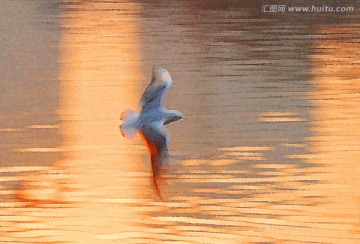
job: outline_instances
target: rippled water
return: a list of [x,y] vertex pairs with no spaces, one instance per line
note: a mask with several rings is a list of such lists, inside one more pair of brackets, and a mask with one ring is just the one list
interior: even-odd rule
[[[157,242],[216,243],[256,242],[261,243],[295,242],[308,243],[360,243],[360,166],[360,85],[359,74],[360,38],[359,4],[355,4],[355,13],[329,14],[260,13],[262,4],[208,1],[155,3],[151,1],[120,2],[116,1],[30,1],[1,1],[0,16],[0,87],[0,241],[24,243],[149,243]],[[122,137],[118,129],[120,112],[136,105],[150,78],[152,64],[164,65],[172,74],[174,82],[166,99],[167,106],[184,112],[186,119],[168,126],[172,134],[170,149],[172,165],[161,170],[161,187],[165,198],[162,202],[154,192],[151,180],[150,158],[142,139],[129,140]]]

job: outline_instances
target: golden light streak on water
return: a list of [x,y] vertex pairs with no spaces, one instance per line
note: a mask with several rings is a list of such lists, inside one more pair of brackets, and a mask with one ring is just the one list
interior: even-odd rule
[[[78,190],[75,194],[75,201],[81,201],[76,205],[82,217],[74,219],[74,224],[84,226],[80,231],[88,236],[88,241],[97,243],[115,230],[119,233],[119,238],[127,238],[130,232],[142,238],[142,233],[138,231],[140,223],[136,221],[143,218],[140,212],[132,211],[122,206],[135,204],[141,199],[145,199],[153,194],[150,182],[150,166],[144,162],[145,157],[130,151],[129,146],[130,142],[121,137],[119,131],[119,115],[122,110],[136,105],[142,88],[139,82],[146,79],[142,72],[139,39],[139,21],[136,17],[128,17],[128,13],[136,13],[138,6],[134,4],[127,4],[124,15],[114,12],[111,17],[106,9],[110,6],[104,3],[83,3],[81,8],[69,12],[63,24],[68,31],[64,33],[62,41],[63,52],[62,57],[63,68],[61,73],[62,87],[61,95],[62,101],[60,113],[64,122],[62,129],[66,148],[79,148],[90,145],[95,147],[88,150],[81,149],[67,154],[67,161],[63,162],[71,172],[75,172]],[[72,241],[84,241],[84,234],[76,238],[72,237]],[[79,25],[86,34],[76,31]],[[99,24],[104,27],[94,32]],[[84,8],[90,10],[97,9],[97,11],[84,11]],[[142,151],[146,153],[146,148],[142,147]]]
[[[139,40],[139,21],[136,16],[138,9],[137,4],[127,4],[123,14],[115,12],[110,17],[107,9],[110,5],[99,2],[82,2],[80,7],[66,11],[61,15],[63,32],[61,40],[60,73],[61,88],[60,95],[61,104],[59,111],[61,121],[60,130],[63,137],[63,144],[58,148],[23,148],[19,152],[63,152],[64,158],[53,165],[31,174],[21,177],[22,184],[16,194],[28,208],[22,209],[16,208],[12,214],[18,223],[14,228],[19,232],[8,240],[21,240],[25,238],[29,241],[63,241],[95,243],[105,239],[116,230],[119,238],[127,238],[131,232],[137,237],[142,237],[137,221],[143,218],[140,211],[131,211],[123,206],[132,205],[153,196],[150,174],[150,166],[146,163],[147,155],[146,149],[139,140],[128,141],[121,137],[119,131],[119,117],[122,110],[136,106],[143,86],[141,82],[145,77],[142,70]],[[32,125],[31,129],[44,129],[48,125]],[[142,145],[134,152],[137,143]],[[131,152],[129,144],[135,144]],[[129,17],[129,13],[136,13]],[[42,224],[38,223],[42,218]]]
[[[314,77],[314,90],[311,94],[315,106],[312,111],[314,137],[310,138],[311,144],[311,151],[316,154],[314,162],[327,169],[318,179],[327,182],[318,194],[324,196],[324,209],[328,210],[327,215],[329,222],[334,224],[338,230],[337,237],[346,239],[350,236],[360,238],[360,185],[359,181],[360,177],[359,159],[360,155],[360,80],[358,74],[360,63],[358,59],[360,52],[358,43],[341,41],[336,39],[348,30],[346,25],[337,27],[338,33],[331,35],[332,39],[325,42],[317,43],[316,48],[321,51],[312,57],[318,65],[313,69]],[[324,33],[335,26],[326,25],[320,31]],[[354,32],[352,37],[358,40],[359,34]]]
[[261,114],[260,121],[267,122],[302,122],[306,121],[305,119],[298,117],[296,113],[282,112],[268,112]]
[[[119,118],[121,111],[137,104],[142,87],[140,82],[146,78],[142,73],[140,48],[139,44],[139,21],[136,17],[130,18],[124,12],[124,15],[113,13],[111,17],[106,10],[110,5],[103,3],[83,3],[80,8],[69,12],[64,16],[63,27],[69,31],[65,31],[61,44],[63,50],[61,63],[63,64],[61,73],[62,87],[61,95],[62,99],[62,104],[59,112],[64,123],[61,128],[65,143],[64,147],[69,149],[68,157],[72,163],[66,163],[80,172],[80,177],[84,176],[84,184],[94,184],[125,185],[132,186],[134,182],[126,182],[132,179],[124,180],[120,177],[114,177],[112,184],[107,177],[101,177],[102,173],[111,171],[126,172],[135,172],[139,170],[139,162],[142,158],[129,152],[128,144],[134,143],[124,140],[119,133]],[[136,13],[138,6],[130,4],[125,8],[127,13]],[[81,32],[76,30],[81,25]],[[81,11],[83,7],[89,11]],[[90,11],[94,9],[100,10],[95,12]],[[98,29],[99,24],[103,27]],[[99,177],[95,177],[98,172]]]

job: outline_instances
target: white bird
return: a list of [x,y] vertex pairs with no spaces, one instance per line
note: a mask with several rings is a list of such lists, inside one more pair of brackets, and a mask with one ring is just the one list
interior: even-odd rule
[[150,83],[145,90],[140,100],[141,113],[133,110],[127,110],[122,114],[121,119],[124,123],[120,125],[122,135],[128,138],[133,138],[136,134],[139,131],[147,144],[150,152],[153,176],[153,180],[157,194],[161,197],[157,181],[158,177],[159,168],[168,157],[168,146],[170,142],[170,134],[164,125],[177,121],[183,118],[183,114],[181,112],[174,110],[167,110],[163,105],[164,95],[172,84],[172,79],[169,72],[165,68],[154,66],[152,72],[152,78]]

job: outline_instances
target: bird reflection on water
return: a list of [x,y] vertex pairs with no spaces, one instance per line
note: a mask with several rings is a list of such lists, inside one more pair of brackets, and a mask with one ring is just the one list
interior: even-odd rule
[[179,120],[183,118],[183,114],[181,112],[174,110],[167,110],[163,105],[164,95],[172,84],[172,79],[169,72],[165,68],[154,66],[152,72],[152,78],[150,83],[145,90],[140,100],[141,113],[133,110],[128,110],[122,113],[121,118],[123,122],[120,126],[121,132],[124,137],[133,138],[138,131],[146,143],[150,152],[153,177],[153,181],[156,193],[162,200],[162,198],[159,186],[159,174],[160,166],[167,163],[168,159],[168,146],[170,142],[170,132],[163,126],[165,125]]

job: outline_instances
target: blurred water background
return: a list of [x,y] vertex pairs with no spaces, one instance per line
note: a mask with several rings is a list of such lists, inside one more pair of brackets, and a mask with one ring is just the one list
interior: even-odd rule
[[[260,12],[267,2],[237,1],[173,1],[157,3],[152,1],[4,0],[0,5],[0,243],[154,243],[158,242],[205,243],[280,243],[360,243],[360,85],[359,74],[360,38],[359,1],[334,1],[331,6],[354,6],[354,13],[280,13]],[[170,153],[174,166],[161,169],[161,181],[165,200],[161,201],[153,191],[149,154],[141,138],[129,140],[121,136],[118,129],[120,112],[134,106],[150,79],[153,64],[163,65],[171,72],[174,82],[166,97],[167,107],[182,111],[187,119],[168,126],[172,134]],[[293,1],[281,1],[286,6],[295,5]]]

